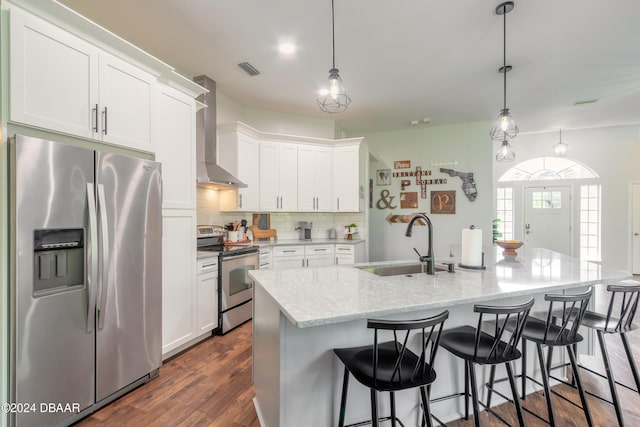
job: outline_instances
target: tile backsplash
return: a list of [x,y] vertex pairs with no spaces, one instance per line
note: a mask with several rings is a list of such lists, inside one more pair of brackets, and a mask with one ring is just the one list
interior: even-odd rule
[[[344,226],[353,223],[366,228],[364,213],[320,213],[290,212],[276,213],[270,212],[270,227],[277,230],[279,239],[297,239],[301,236],[299,230],[295,230],[299,221],[313,221],[312,238],[329,238],[329,230],[335,227],[338,232],[338,237],[342,238]],[[253,223],[252,212],[219,212],[219,191],[197,187],[197,218],[198,224],[206,224],[223,225],[230,222],[246,219],[249,225]]]

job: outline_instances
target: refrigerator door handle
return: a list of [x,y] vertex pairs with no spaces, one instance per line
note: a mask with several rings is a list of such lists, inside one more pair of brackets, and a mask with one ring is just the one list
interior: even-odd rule
[[87,197],[89,220],[89,228],[90,250],[88,257],[90,262],[87,277],[88,309],[87,312],[87,332],[92,333],[95,321],[95,312],[97,292],[98,251],[98,242],[97,223],[96,204],[94,192],[94,185],[91,183],[87,183]]
[[98,207],[100,215],[102,251],[102,270],[100,298],[98,310],[98,329],[101,330],[104,326],[104,321],[107,298],[108,267],[110,258],[109,247],[109,232],[107,222],[106,201],[104,193],[104,186],[101,184],[98,185]]

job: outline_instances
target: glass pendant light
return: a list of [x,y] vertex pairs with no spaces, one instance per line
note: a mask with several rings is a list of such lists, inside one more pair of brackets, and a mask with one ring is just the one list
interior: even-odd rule
[[504,19],[503,24],[503,65],[499,70],[503,75],[503,108],[500,112],[490,132],[491,139],[497,141],[512,139],[518,134],[519,130],[507,106],[506,97],[507,99],[507,73],[512,70],[512,66],[506,64],[506,14],[513,10],[514,4],[511,0],[500,4],[496,8],[496,14],[503,15]]
[[501,162],[510,162],[515,160],[515,153],[510,145],[506,139],[504,139],[501,146],[498,151],[496,155],[496,161]]
[[568,144],[562,142],[562,132],[560,128],[560,137],[559,141],[554,147],[554,156],[557,157],[565,157],[567,156]]
[[329,71],[329,75],[324,86],[319,92],[319,96],[316,100],[321,110],[328,113],[337,113],[345,111],[351,100],[346,91],[342,83],[342,80],[339,74],[339,70],[335,66],[335,35],[334,12],[334,0],[331,1],[332,20],[332,40],[333,66]]

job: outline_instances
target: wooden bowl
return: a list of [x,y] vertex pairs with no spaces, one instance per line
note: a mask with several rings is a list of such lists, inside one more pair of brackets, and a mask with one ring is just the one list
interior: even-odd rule
[[508,256],[513,256],[517,255],[516,249],[520,248],[524,243],[523,241],[507,240],[496,240],[497,245],[504,249],[503,255]]

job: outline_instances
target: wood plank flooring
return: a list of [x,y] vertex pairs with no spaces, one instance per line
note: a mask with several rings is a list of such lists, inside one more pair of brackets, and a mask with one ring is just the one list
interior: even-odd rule
[[[259,427],[252,401],[254,390],[251,380],[251,322],[224,336],[216,336],[165,363],[158,378],[135,390],[77,424],[82,427],[101,426],[205,426],[228,427]],[[587,426],[581,410],[555,396],[552,401],[559,426]],[[617,379],[631,385],[633,382],[619,337],[612,336],[607,338]],[[618,387],[627,426],[640,426],[640,395]],[[614,407],[589,396],[589,402],[595,425],[601,427],[610,427],[617,425]],[[581,376],[588,390],[609,397],[607,382],[582,370]],[[542,393],[533,393],[522,404],[546,418],[546,405]],[[517,425],[515,412],[510,404],[498,406],[497,411],[513,425]],[[640,330],[628,334],[636,359],[640,364]],[[482,411],[481,418],[483,426],[504,426],[496,418]],[[579,404],[577,393],[569,387],[557,385],[556,389]],[[535,427],[548,425],[526,413],[525,418],[528,426]],[[465,427],[473,425],[473,416],[468,420],[460,420],[450,423],[450,427]],[[598,360],[591,363],[586,363],[598,367]],[[437,412],[437,404],[432,409]]]

